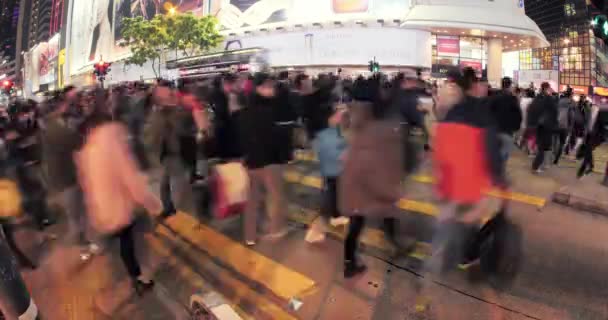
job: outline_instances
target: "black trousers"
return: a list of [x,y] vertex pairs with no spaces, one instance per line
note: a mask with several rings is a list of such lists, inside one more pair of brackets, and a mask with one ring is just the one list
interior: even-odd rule
[[134,221],[133,223],[117,233],[115,236],[119,238],[120,244],[120,254],[122,261],[126,268],[129,275],[132,279],[137,279],[141,274],[141,268],[136,256],[135,249],[135,243],[133,235],[135,223]]
[[6,243],[11,250],[20,265],[33,265],[33,263],[18,246],[15,240],[14,233],[14,226],[7,224],[0,225],[5,236]]
[[566,140],[568,136],[568,130],[566,129],[558,129],[553,136],[554,142],[553,146],[554,158],[553,164],[558,164],[559,160],[560,159],[566,143]]
[[[355,263],[357,250],[358,250],[359,238],[363,229],[365,225],[366,218],[363,216],[351,216],[350,220],[348,233],[345,240],[344,249],[344,257],[345,263]],[[394,241],[396,234],[396,226],[397,220],[394,218],[383,218],[383,228],[386,236],[389,240]]]
[[20,190],[24,196],[23,207],[24,211],[32,216],[40,229],[44,229],[44,220],[48,218],[48,210],[46,202],[46,190],[41,180],[40,169],[39,165],[32,165],[26,166],[22,165],[18,165],[16,169],[16,176],[18,185]]
[[324,181],[324,187],[322,193],[322,204],[320,212],[322,217],[326,219],[333,218],[340,216],[338,206],[338,189],[339,177],[326,177]]
[[599,144],[593,140],[591,136],[587,134],[584,144],[579,148],[583,148],[582,153],[583,151],[583,160],[579,169],[576,176],[582,176],[588,171],[592,171],[594,168],[593,151]]

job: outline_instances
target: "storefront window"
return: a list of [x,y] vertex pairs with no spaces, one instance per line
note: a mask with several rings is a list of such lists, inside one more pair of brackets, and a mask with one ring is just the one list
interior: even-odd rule
[[445,74],[450,67],[459,66],[462,68],[467,67],[471,67],[476,70],[481,74],[486,69],[487,57],[487,40],[477,37],[466,37],[452,36],[434,35],[432,39],[432,56],[433,69],[432,73],[434,77],[445,77]]

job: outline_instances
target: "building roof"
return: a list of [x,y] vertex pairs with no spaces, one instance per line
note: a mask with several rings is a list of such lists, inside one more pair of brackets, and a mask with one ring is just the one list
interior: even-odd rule
[[[504,8],[490,4],[476,6],[459,4],[462,0],[452,1],[426,1],[430,4],[417,4],[410,9],[403,20],[402,26],[409,27],[428,28],[432,30],[439,29],[441,33],[452,34],[458,34],[467,33],[471,35],[519,38],[515,40],[528,40],[526,47],[546,47],[549,43],[535,22],[526,15],[523,10]],[[522,48],[511,48],[514,50]]]

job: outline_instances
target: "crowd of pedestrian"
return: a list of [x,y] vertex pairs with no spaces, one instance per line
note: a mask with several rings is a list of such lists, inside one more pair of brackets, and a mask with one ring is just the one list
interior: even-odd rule
[[[320,216],[310,227],[304,240],[311,243],[323,242],[328,225],[348,225],[344,248],[344,278],[351,278],[367,270],[357,254],[360,235],[368,218],[382,218],[387,241],[399,252],[405,254],[413,249],[415,241],[399,242],[397,201],[403,197],[403,178],[417,170],[429,150],[437,180],[437,197],[442,207],[433,243],[433,252],[424,269],[430,279],[463,261],[465,246],[460,246],[460,253],[448,249],[467,238],[466,232],[481,224],[486,199],[483,191],[492,186],[507,189],[506,163],[517,140],[531,152],[536,153],[532,166],[534,172],[541,173],[546,151],[553,150],[553,163],[557,165],[562,154],[577,150],[583,161],[578,173],[580,177],[593,169],[593,151],[604,139],[602,113],[582,96],[576,104],[570,89],[557,99],[547,84],[543,84],[538,96],[531,90],[517,90],[509,78],[503,79],[500,90],[490,90],[486,79],[481,78],[471,69],[449,72],[447,81],[440,86],[426,84],[415,71],[406,71],[390,78],[380,74],[350,80],[331,75],[291,75],[287,73],[227,74],[208,80],[156,81],[153,85],[140,82],[119,84],[107,89],[66,87],[42,103],[16,101],[2,111],[0,119],[1,152],[0,167],[3,178],[15,181],[24,197],[23,210],[41,231],[56,221],[47,204],[48,194],[56,195],[67,221],[68,231],[62,240],[82,247],[82,258],[87,259],[102,250],[107,239],[117,238],[120,243],[120,255],[137,294],[142,295],[155,284],[143,276],[135,253],[134,228],[142,208],[156,219],[168,218],[176,213],[185,193],[183,188],[207,181],[209,172],[200,165],[201,160],[215,159],[215,163],[242,163],[249,179],[249,192],[243,214],[243,242],[251,247],[260,240],[257,223],[260,208],[267,208],[269,230],[263,239],[276,240],[287,234],[287,198],[283,180],[284,170],[298,148],[312,148],[319,161],[323,185]],[[11,220],[2,224],[7,243],[20,265],[31,268],[37,267],[19,248],[12,235]],[[152,190],[147,177],[161,167],[159,197]],[[420,106],[423,99],[432,102],[431,109]],[[429,117],[436,122],[429,128]]]

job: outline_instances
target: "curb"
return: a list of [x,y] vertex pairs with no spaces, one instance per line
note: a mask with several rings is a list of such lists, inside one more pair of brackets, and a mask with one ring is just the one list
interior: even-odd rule
[[578,196],[574,195],[565,188],[563,188],[553,194],[552,198],[553,202],[558,204],[582,211],[602,215],[608,217],[608,202],[600,201]]

